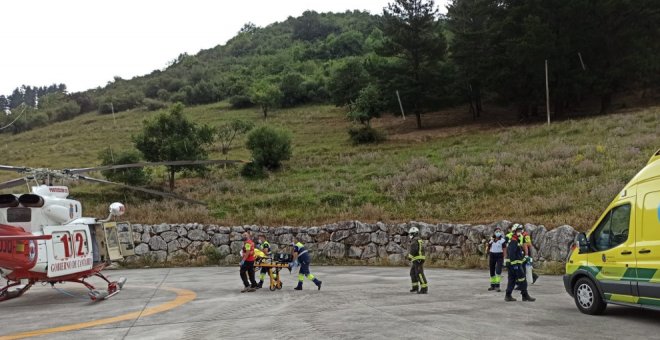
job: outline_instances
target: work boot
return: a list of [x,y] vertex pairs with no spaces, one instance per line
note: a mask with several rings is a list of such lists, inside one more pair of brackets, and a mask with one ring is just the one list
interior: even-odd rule
[[428,288],[426,287],[422,287],[418,292],[418,294],[427,294],[428,292]]
[[251,287],[247,286],[242,290],[241,289],[241,293],[243,293],[248,292],[248,291],[250,288]]
[[501,292],[501,290],[502,289],[498,288],[497,287],[496,292]]
[[492,286],[488,288],[488,291],[492,291],[496,289],[496,288]]
[[537,300],[529,295],[530,294],[525,293],[524,295],[523,293],[522,300],[524,301],[533,302]]
[[514,298],[510,295],[505,295],[505,299],[503,299],[507,302],[511,302],[516,301],[518,300]]
[[247,292],[255,292],[256,290],[256,288],[249,287],[251,288],[248,288]]
[[302,287],[302,283],[300,280],[298,284],[294,289],[295,290],[300,290],[304,289]]
[[263,287],[263,281],[260,281],[255,288],[259,289]]
[[539,275],[535,273],[532,273],[533,279],[532,284],[534,284],[536,282],[539,277]]
[[409,291],[412,293],[418,293],[418,287],[414,287]]
[[321,289],[322,281],[319,280],[315,278],[314,280],[313,280],[316,285],[317,285],[319,291]]

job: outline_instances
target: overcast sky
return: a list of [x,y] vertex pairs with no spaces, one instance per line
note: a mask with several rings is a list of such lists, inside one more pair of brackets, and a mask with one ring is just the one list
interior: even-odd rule
[[[150,1],[142,0],[13,0],[2,2],[0,16],[0,94],[8,95],[15,88],[21,85],[41,86],[64,82],[72,93],[104,85],[116,76],[128,79],[162,68],[181,53],[196,54],[201,49],[207,49],[223,43],[235,35],[245,23],[252,22],[261,27],[277,21],[283,21],[289,16],[298,16],[308,9],[320,12],[341,12],[354,9],[365,10],[379,15],[389,0],[249,0],[230,1],[222,0]],[[445,12],[445,1],[440,0],[435,2]]]

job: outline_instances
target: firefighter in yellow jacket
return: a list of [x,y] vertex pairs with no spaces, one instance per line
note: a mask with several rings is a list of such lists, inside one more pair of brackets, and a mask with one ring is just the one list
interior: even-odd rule
[[419,229],[416,227],[411,227],[408,232],[409,237],[411,240],[410,249],[408,257],[411,262],[411,268],[410,273],[412,285],[411,293],[426,294],[428,293],[428,284],[425,276],[423,267],[425,259],[423,248],[423,242],[419,236]]

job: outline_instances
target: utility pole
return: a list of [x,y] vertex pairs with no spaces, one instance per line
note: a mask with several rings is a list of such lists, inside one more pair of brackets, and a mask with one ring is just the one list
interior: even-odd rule
[[550,106],[549,99],[550,101],[549,95],[549,91],[548,72],[548,61],[546,58],[545,63],[545,75],[546,95],[546,102],[547,122],[549,126],[550,124]]
[[113,117],[113,125],[117,126],[116,125],[116,120],[114,108],[112,101],[111,104],[111,110]]
[[396,90],[396,93],[398,101],[403,118],[404,121],[405,119],[405,114],[400,97],[399,92],[400,91]]

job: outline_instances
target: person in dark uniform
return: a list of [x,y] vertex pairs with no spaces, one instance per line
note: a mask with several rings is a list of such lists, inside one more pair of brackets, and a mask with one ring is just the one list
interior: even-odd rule
[[411,262],[411,267],[410,274],[412,285],[411,293],[426,294],[428,293],[428,283],[425,276],[423,267],[425,260],[423,249],[423,242],[419,237],[419,229],[416,227],[411,227],[408,232],[409,237],[411,241],[410,249],[408,257]]
[[298,278],[298,285],[293,289],[298,290],[302,290],[304,278],[306,277],[314,283],[320,291],[321,287],[322,281],[318,280],[310,271],[311,256],[308,251],[300,241],[295,236],[293,239],[293,259],[294,267],[296,262],[300,266]]
[[525,254],[521,240],[523,236],[521,228],[516,228],[507,246],[505,264],[508,271],[508,280],[505,299],[508,302],[517,300],[511,295],[516,285],[520,288],[523,301],[528,301],[532,302],[536,300],[528,294],[526,278],[525,272],[523,267],[525,263]]

